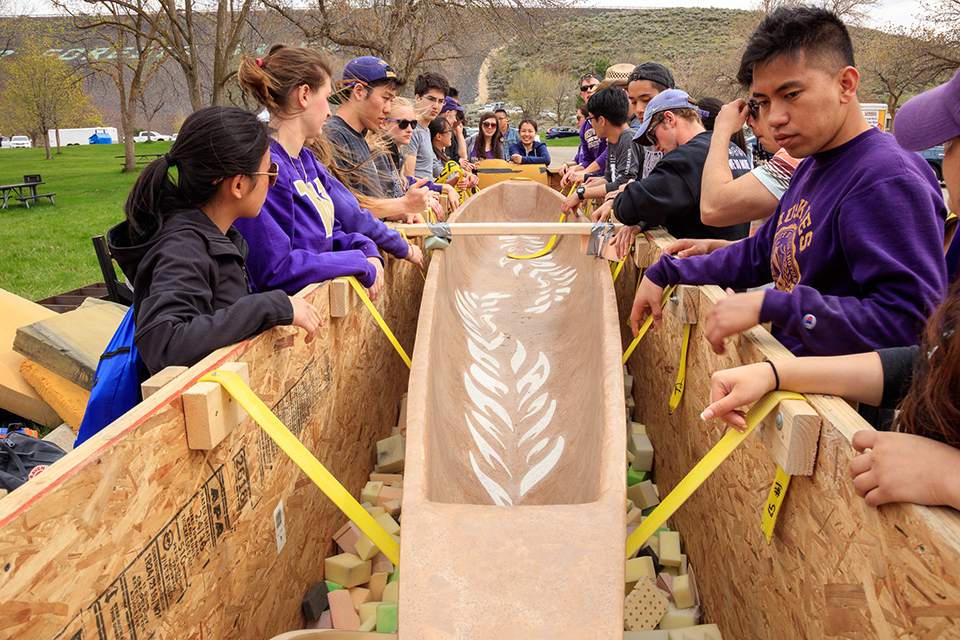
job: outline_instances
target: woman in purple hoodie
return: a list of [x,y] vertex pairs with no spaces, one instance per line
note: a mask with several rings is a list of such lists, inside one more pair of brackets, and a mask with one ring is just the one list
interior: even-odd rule
[[320,136],[323,125],[330,114],[331,72],[323,56],[311,49],[274,45],[263,59],[244,58],[237,73],[241,88],[269,110],[272,135],[270,142],[271,159],[280,167],[277,182],[268,193],[260,217],[238,221],[237,227],[252,246],[247,266],[257,290],[280,289],[292,294],[307,285],[354,274],[374,298],[383,285],[383,261],[377,246],[399,258],[415,260],[419,253],[395,231],[388,228],[364,209],[346,187],[335,179],[304,144],[307,140]]

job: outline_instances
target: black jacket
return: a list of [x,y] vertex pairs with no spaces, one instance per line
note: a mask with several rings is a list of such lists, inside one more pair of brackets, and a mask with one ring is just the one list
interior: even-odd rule
[[134,286],[135,344],[151,375],[170,365],[191,366],[216,349],[246,339],[274,326],[292,324],[293,308],[287,295],[279,290],[250,295],[244,265],[248,248],[246,242],[237,230],[231,226],[226,236],[200,209],[183,209],[165,216],[162,226],[141,244],[131,245],[127,231],[128,223],[124,222],[110,229],[107,238],[111,253]]
[[[647,177],[629,184],[615,199],[613,210],[618,220],[628,225],[641,225],[644,229],[662,224],[674,238],[712,238],[736,240],[746,237],[749,233],[749,223],[722,227],[708,226],[701,221],[700,210],[701,187],[703,168],[709,149],[712,135],[710,131],[701,133],[663,156]],[[731,142],[729,160],[734,179],[749,172],[749,162],[744,152]]]

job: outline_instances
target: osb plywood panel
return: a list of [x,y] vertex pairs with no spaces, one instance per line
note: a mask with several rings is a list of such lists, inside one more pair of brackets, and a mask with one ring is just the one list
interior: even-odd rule
[[0,407],[45,426],[55,426],[61,422],[60,418],[23,377],[19,370],[24,357],[12,350],[17,329],[21,326],[55,316],[57,313],[0,288]]
[[[302,330],[282,326],[249,341],[217,351],[25,486],[0,502],[0,638],[127,639],[160,638],[266,638],[303,625],[300,599],[323,575],[323,559],[331,550],[331,535],[346,519],[248,417],[213,451],[199,452],[187,449],[180,394],[206,372],[227,361],[249,362],[252,389],[355,496],[372,468],[374,444],[396,424],[400,395],[405,389],[409,372],[363,306],[355,309],[345,318],[330,320],[326,289],[316,286],[306,295],[320,310],[325,325],[311,344],[304,343]],[[406,349],[412,351],[422,280],[411,264],[388,259],[386,286],[376,304]],[[273,513],[282,500],[287,543],[278,554]]]
[[[749,437],[672,518],[696,573],[706,620],[718,623],[725,637],[779,640],[790,638],[960,638],[960,556],[960,518],[955,510],[902,504],[869,509],[854,491],[847,467],[855,453],[849,443],[854,431],[870,427],[841,399],[812,395],[807,398],[824,419],[815,472],[811,477],[793,477],[781,511],[772,545],[768,547],[760,531],[761,512],[775,474],[775,465],[756,436]],[[683,400],[673,417],[666,410],[679,362],[682,325],[668,313],[661,327],[651,329],[630,361],[637,412],[656,448],[655,471],[662,497],[708,452],[725,432],[719,421],[703,422],[698,415],[708,405],[711,374],[722,368],[789,355],[769,334],[758,327],[727,343],[727,355],[716,356],[703,336],[703,319],[723,293],[716,287],[701,287],[699,324],[693,327]],[[622,310],[633,299],[627,281],[617,281]],[[665,247],[667,235],[659,234],[658,244]]]

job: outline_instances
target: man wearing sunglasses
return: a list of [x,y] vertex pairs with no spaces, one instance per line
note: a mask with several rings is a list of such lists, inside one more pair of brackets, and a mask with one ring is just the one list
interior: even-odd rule
[[449,90],[449,81],[443,76],[433,72],[427,72],[417,76],[414,83],[415,103],[415,109],[419,125],[414,131],[410,143],[401,151],[408,155],[407,162],[415,163],[412,169],[412,174],[418,179],[425,179],[432,180],[434,156],[428,128],[430,122],[438,116],[445,104],[446,95]]
[[[606,149],[606,141],[597,135],[590,120],[586,119],[582,122],[579,130],[581,141],[574,162],[561,164],[561,188],[565,187],[567,183],[573,181],[573,176],[568,175],[572,172],[581,172],[599,159]],[[580,80],[579,96],[585,104],[603,79],[597,73],[589,73],[582,76]],[[602,173],[605,169],[605,165],[598,165],[597,173]],[[585,176],[579,176],[576,181],[582,181]]]

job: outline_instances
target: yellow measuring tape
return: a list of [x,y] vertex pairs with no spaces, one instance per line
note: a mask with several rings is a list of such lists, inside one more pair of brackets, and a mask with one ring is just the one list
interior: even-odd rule
[[411,360],[404,350],[375,307],[363,288],[353,275],[345,277],[350,283],[381,328],[384,333],[408,367],[411,367]]
[[[558,239],[558,235],[552,235],[545,247],[532,254],[523,255],[507,254],[509,258],[516,259],[531,259],[541,257],[549,253],[554,247]],[[561,214],[559,221],[561,224],[564,220],[565,214]]]
[[761,529],[765,536],[768,545],[771,544],[773,533],[780,510],[784,498],[792,476],[788,474],[777,464],[777,470],[776,477],[773,484],[762,516]]
[[399,566],[399,544],[383,528],[285,426],[253,392],[236,373],[226,370],[217,370],[203,377],[198,381],[219,383],[275,442],[335,504],[395,565]]
[[[653,321],[653,315],[651,313],[641,327],[638,332],[637,336],[628,347],[623,356],[622,363],[626,364],[636,347],[651,325]],[[665,305],[670,296],[676,288],[677,285],[672,285],[664,289],[661,304],[661,308]]]
[[627,539],[626,544],[626,559],[630,558],[666,521],[755,428],[769,412],[775,408],[782,400],[789,399],[806,400],[803,396],[793,392],[775,391],[766,394],[754,404],[746,416],[746,427],[742,433],[731,428],[710,451],[695,466]]
[[687,356],[692,324],[684,324],[684,330],[678,376],[668,404],[668,414],[672,415],[678,406],[683,395],[685,383],[685,373]]

